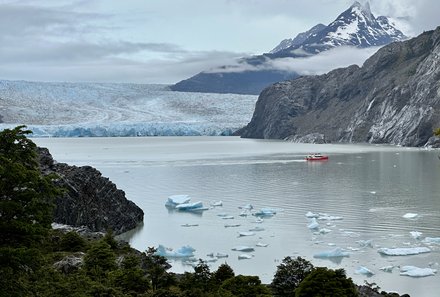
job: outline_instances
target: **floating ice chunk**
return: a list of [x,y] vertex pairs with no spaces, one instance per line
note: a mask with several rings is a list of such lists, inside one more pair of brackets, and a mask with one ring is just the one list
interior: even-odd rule
[[381,248],[377,251],[381,254],[391,256],[398,256],[415,255],[423,253],[428,253],[432,251],[429,248],[425,247],[414,247],[410,248]]
[[393,271],[394,267],[395,266],[389,265],[391,266],[386,266],[379,268],[381,270],[385,272],[387,272],[391,273]]
[[425,239],[423,241],[424,243],[429,244],[440,244],[440,237],[425,237]]
[[223,216],[222,219],[225,220],[234,219],[234,216],[230,215],[225,215],[227,216]]
[[250,204],[245,204],[247,205],[241,206],[238,208],[241,209],[252,210],[253,208],[254,207]]
[[238,227],[242,225],[240,224],[225,224],[224,226],[225,228],[234,227]]
[[239,256],[238,254],[238,258],[239,260],[246,259],[252,259],[253,257],[253,255],[249,254],[240,254]]
[[372,240],[358,240],[357,243],[358,243],[360,247],[371,247],[371,248],[373,247]]
[[344,257],[349,257],[350,254],[342,249],[340,248],[335,248],[335,249],[327,251],[324,251],[313,255],[314,258],[327,258]]
[[375,193],[376,195],[376,191],[370,191],[370,193],[374,195]]
[[255,234],[255,232],[247,231],[241,231],[243,232],[239,232],[239,237],[250,236],[256,235]]
[[402,218],[409,219],[414,219],[418,217],[419,215],[415,213],[407,213],[401,217],[404,217]]
[[319,229],[319,233],[322,234],[326,234],[332,232],[332,230],[327,228],[321,228],[323,229]]
[[246,246],[237,246],[231,249],[235,251],[250,252],[256,250],[252,247]]
[[212,257],[210,258],[214,257],[214,253],[212,252],[210,253],[209,253],[205,256]]
[[350,231],[346,231],[342,229],[340,229],[340,230],[342,234],[342,235],[353,238],[358,237],[360,237],[360,234],[356,232]]
[[215,201],[211,202],[211,206],[218,207],[218,206],[222,206],[223,204],[224,203],[220,200],[221,201]]
[[319,214],[315,213],[308,211],[310,212],[308,212],[304,215],[308,218],[318,218],[319,216]]
[[156,254],[157,255],[169,258],[178,258],[193,257],[195,249],[188,245],[180,247],[180,248],[174,251],[173,249],[166,248],[162,245],[159,245],[157,249]]
[[257,218],[255,221],[255,223],[262,223],[264,220],[261,218]]
[[244,217],[248,216],[248,211],[244,210],[246,211],[242,211],[239,215],[239,216]]
[[307,227],[310,229],[315,229],[319,228],[319,224],[316,219],[317,218],[312,218],[310,222]]
[[420,238],[422,234],[422,232],[414,231],[410,231],[412,232],[409,232],[411,236],[415,239],[420,239]]
[[185,223],[187,224],[183,224],[180,226],[185,227],[195,227],[200,225],[198,224],[191,224]]
[[357,270],[356,268],[355,274],[359,274],[367,276],[371,276],[374,275],[374,272],[373,272],[369,269],[363,266],[360,266]]
[[419,277],[434,276],[437,271],[436,269],[428,268],[421,268],[414,266],[402,266],[400,270],[400,275],[403,275],[413,277]]
[[217,216],[219,217],[223,217],[230,216],[226,213],[218,213]]
[[271,208],[261,208],[261,209],[253,215],[258,216],[264,216],[262,217],[269,216],[274,216],[276,214],[276,210]]
[[175,208],[178,205],[188,203],[191,199],[192,198],[188,195],[172,195],[170,196],[169,196],[165,204],[166,206]]
[[330,221],[339,220],[343,220],[343,217],[337,216],[332,216],[325,214],[321,215],[316,219],[321,220],[326,220]]
[[175,208],[179,210],[188,210],[192,209],[201,208],[203,207],[203,203],[200,201],[192,203],[184,203],[176,205]]
[[228,257],[228,254],[224,253],[218,253],[220,252],[216,253],[216,257],[219,258],[224,258]]
[[259,242],[255,245],[258,247],[266,247],[269,245],[267,243],[263,243]]
[[265,229],[261,227],[258,226],[250,229],[248,230],[250,231],[264,231]]

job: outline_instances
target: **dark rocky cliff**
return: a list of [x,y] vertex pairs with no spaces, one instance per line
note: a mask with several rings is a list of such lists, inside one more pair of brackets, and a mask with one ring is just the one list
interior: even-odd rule
[[322,76],[307,76],[275,84],[265,89],[258,99],[252,120],[241,132],[242,137],[258,138],[288,139],[300,142],[357,142],[388,143],[409,146],[422,146],[429,142],[435,128],[440,126],[440,26],[434,31],[426,32],[415,38],[404,42],[396,42],[382,48],[364,63],[363,67],[353,66],[334,70]]
[[106,232],[109,228],[116,234],[120,234],[136,227],[143,219],[144,212],[132,202],[126,199],[124,191],[119,189],[107,178],[103,177],[99,171],[89,166],[70,166],[64,163],[55,163],[49,151],[45,148],[38,148],[40,159],[40,168],[44,174],[56,173],[60,178],[57,182],[58,186],[65,188],[64,194],[56,198],[56,205],[54,217],[54,222],[74,226],[87,226],[91,231],[102,232]]

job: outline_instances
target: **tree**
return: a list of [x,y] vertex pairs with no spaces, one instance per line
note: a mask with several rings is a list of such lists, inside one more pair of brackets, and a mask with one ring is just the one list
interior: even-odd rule
[[165,288],[174,282],[172,275],[167,272],[171,267],[166,258],[162,256],[156,254],[156,249],[152,247],[149,247],[146,252],[146,257],[145,264],[147,273],[147,277],[151,284],[153,291],[155,291],[160,288]]
[[223,283],[226,280],[235,276],[235,274],[233,270],[228,264],[224,263],[225,264],[221,264],[218,268],[213,274],[213,279],[219,284]]
[[270,291],[266,286],[262,285],[260,280],[258,276],[247,276],[239,275],[232,278],[225,280],[220,289],[230,292],[233,296],[240,297],[254,297],[271,296]]
[[99,279],[104,277],[110,272],[116,269],[116,257],[109,244],[103,240],[100,240],[92,245],[86,254],[84,258],[84,265],[87,272],[93,279]]
[[19,126],[13,129],[6,129],[0,132],[0,260],[0,285],[3,294],[7,296],[20,295],[27,295],[26,290],[25,279],[39,269],[42,264],[41,248],[51,229],[54,205],[54,197],[61,191],[52,183],[54,176],[45,176],[41,174],[35,144],[26,137],[32,131],[24,130],[25,126]]
[[344,297],[357,297],[358,293],[356,287],[351,278],[347,278],[344,270],[342,269],[333,270],[323,267],[318,267],[313,270],[299,285],[295,292],[295,297],[317,297],[321,296]]
[[300,257],[293,259],[290,257],[285,257],[280,265],[277,266],[277,270],[275,274],[270,287],[271,287],[274,296],[293,296],[296,289],[303,279],[312,272],[314,268],[312,264],[308,261]]
[[114,284],[128,294],[135,296],[139,295],[138,294],[146,292],[149,287],[149,283],[144,271],[140,268],[140,262],[139,258],[134,255],[127,255],[124,259],[122,263],[121,268],[111,274],[112,283]]

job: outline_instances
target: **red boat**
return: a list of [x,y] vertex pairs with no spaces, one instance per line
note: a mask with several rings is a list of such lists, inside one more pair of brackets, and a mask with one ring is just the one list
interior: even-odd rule
[[319,153],[314,153],[316,154],[311,154],[307,155],[305,159],[308,161],[315,161],[328,160],[328,156],[327,155],[323,155]]

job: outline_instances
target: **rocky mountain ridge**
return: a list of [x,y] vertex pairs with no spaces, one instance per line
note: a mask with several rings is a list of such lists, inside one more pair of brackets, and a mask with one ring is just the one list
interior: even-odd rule
[[440,127],[440,27],[433,31],[426,32],[417,37],[407,41],[393,43],[382,48],[365,62],[361,68],[355,65],[345,68],[334,70],[324,75],[316,76],[306,76],[272,85],[264,90],[258,99],[252,120],[241,132],[242,137],[257,138],[287,139],[299,142],[354,142],[387,143],[406,146],[421,146],[432,143],[433,128]]
[[55,205],[54,222],[56,223],[79,227],[84,226],[95,232],[106,232],[109,228],[116,234],[120,234],[125,232],[134,228],[143,221],[143,211],[131,201],[126,199],[124,191],[117,189],[116,185],[107,178],[103,177],[99,171],[93,167],[87,166],[77,167],[55,162],[49,152],[46,148],[39,148],[40,169],[45,174],[56,173],[59,177],[56,185],[65,189],[62,195],[56,198]]
[[290,58],[302,58],[311,56],[342,46],[348,46],[360,48],[365,48],[373,46],[381,46],[391,42],[406,39],[405,35],[395,27],[386,16],[375,17],[372,13],[368,4],[363,5],[356,1],[352,6],[342,13],[331,23],[327,26],[319,24],[307,31],[299,34],[294,39],[285,39],[276,47],[268,53],[240,59],[236,65],[224,66],[217,69],[202,72],[188,79],[178,82],[170,88],[175,91],[225,93],[258,94],[266,87],[273,83],[298,77],[298,73],[292,70],[281,69],[274,66],[278,62],[287,62],[281,59]]

